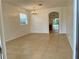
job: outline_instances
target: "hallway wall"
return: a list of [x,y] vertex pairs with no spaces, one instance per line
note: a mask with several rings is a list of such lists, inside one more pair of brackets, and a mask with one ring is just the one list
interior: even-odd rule
[[57,11],[55,12],[59,12],[59,25],[60,23],[59,29],[59,33],[66,33],[66,16],[64,11],[65,9],[65,7],[59,7],[57,8],[53,8],[41,10],[38,11],[40,12],[36,15],[32,15],[31,19],[32,17],[31,22],[31,32],[34,33],[49,33],[49,16],[48,16],[50,12]]
[[67,19],[66,23],[68,24],[66,24],[67,28],[67,36],[69,40],[69,42],[73,51],[74,47],[74,41],[73,36],[74,38],[74,33],[72,32],[74,32],[73,28],[74,30],[73,26],[74,28],[74,24],[73,20],[74,22],[73,15],[73,0],[69,0],[67,6],[67,12],[66,10]]
[[[29,11],[27,11],[24,9],[16,5],[9,3],[5,3],[4,1],[3,6],[3,15],[4,19],[3,17],[4,21],[3,19],[4,23],[4,29],[6,41],[8,41],[16,38],[29,33],[30,31],[30,24],[29,22],[28,25],[22,25],[20,24],[20,20],[19,13],[22,12],[26,13],[28,15],[30,15],[30,14]],[[29,20],[30,23],[30,16],[29,17],[28,21]]]

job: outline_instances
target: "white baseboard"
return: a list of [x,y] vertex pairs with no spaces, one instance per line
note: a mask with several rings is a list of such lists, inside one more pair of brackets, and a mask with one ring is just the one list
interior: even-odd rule
[[21,35],[14,36],[6,40],[6,42],[10,41],[23,36],[26,35],[31,34],[29,33],[25,33],[23,34],[19,34]]
[[48,32],[30,32],[33,33],[50,33]]
[[29,33],[32,34],[44,34],[49,35],[49,33]]
[[71,48],[73,52],[73,47],[71,41],[70,42],[71,39],[72,38],[67,35],[68,40]]

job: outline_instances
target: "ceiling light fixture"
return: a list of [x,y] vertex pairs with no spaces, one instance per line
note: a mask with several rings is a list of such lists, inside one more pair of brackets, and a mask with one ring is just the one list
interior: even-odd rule
[[36,6],[33,6],[33,8],[31,12],[31,14],[38,14]]
[[33,11],[32,9],[31,14],[38,14],[38,10],[40,9],[43,4],[39,3],[41,4],[35,5],[33,7]]
[[31,14],[38,14],[38,11],[34,9],[34,10],[31,11]]

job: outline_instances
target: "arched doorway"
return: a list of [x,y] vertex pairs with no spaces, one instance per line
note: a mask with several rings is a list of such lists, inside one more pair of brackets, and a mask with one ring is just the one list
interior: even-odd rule
[[49,14],[49,33],[54,33],[54,32],[58,33],[59,31],[59,13],[57,12],[52,12],[50,13]]

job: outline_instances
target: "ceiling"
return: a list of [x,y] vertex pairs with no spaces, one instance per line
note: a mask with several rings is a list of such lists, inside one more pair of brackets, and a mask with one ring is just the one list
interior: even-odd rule
[[[67,0],[5,0],[3,1],[11,3],[16,4],[26,9],[33,9],[34,5],[36,7],[34,8],[39,8],[43,9],[48,8],[59,7],[66,6],[67,2]],[[39,4],[44,4],[41,6],[37,5]]]

